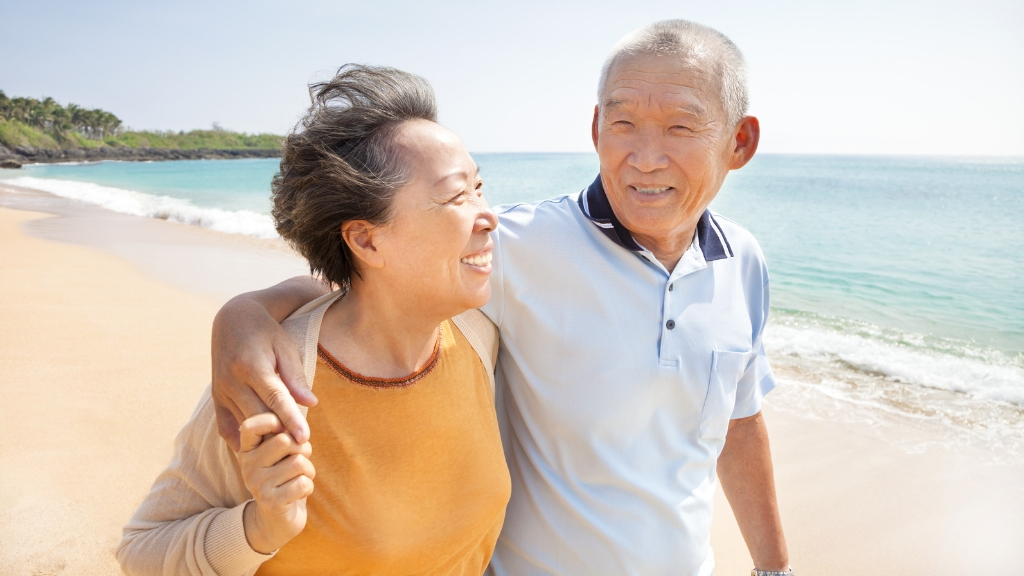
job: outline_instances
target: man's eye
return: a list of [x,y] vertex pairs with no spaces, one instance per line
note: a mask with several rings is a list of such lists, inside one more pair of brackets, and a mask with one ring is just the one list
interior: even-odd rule
[[462,190],[457,194],[450,199],[449,203],[457,202],[463,198],[464,198],[467,193],[467,191],[466,190]]

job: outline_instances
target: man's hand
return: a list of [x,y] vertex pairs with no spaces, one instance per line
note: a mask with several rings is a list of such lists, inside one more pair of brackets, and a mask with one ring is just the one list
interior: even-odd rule
[[239,450],[239,423],[256,414],[274,412],[297,443],[305,443],[309,438],[308,426],[297,405],[313,407],[317,400],[306,383],[301,358],[293,342],[279,323],[301,306],[327,292],[327,287],[308,277],[301,277],[286,281],[271,288],[234,297],[219,311],[214,321],[212,339],[212,394],[220,434],[235,451]]
[[729,502],[756,568],[761,570],[786,571],[789,565],[788,551],[783,531],[777,503],[772,463],[767,430],[761,412],[753,416],[730,421],[725,446],[718,460],[717,472],[723,491]]
[[311,447],[309,443],[298,444],[287,434],[276,416],[272,414],[261,414],[244,421],[240,430],[241,449],[238,458],[244,482],[254,498],[243,511],[243,525],[247,540],[253,550],[262,554],[269,554],[278,549],[301,532],[306,524],[306,498],[313,492],[314,467],[310,461]]

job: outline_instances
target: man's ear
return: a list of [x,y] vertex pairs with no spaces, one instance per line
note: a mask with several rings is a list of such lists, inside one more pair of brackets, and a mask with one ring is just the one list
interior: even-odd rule
[[592,138],[596,151],[598,143],[598,125],[600,113],[600,109],[599,105],[595,105],[594,110],[594,114],[592,122]]
[[360,266],[371,268],[381,268],[384,264],[383,254],[378,249],[379,244],[383,237],[381,226],[376,226],[365,220],[357,220],[344,222],[341,227],[341,236]]
[[732,152],[732,157],[729,168],[731,170],[742,168],[754,155],[758,146],[760,133],[759,122],[757,118],[752,116],[747,116],[742,119],[736,127],[733,140],[734,144],[734,148]]

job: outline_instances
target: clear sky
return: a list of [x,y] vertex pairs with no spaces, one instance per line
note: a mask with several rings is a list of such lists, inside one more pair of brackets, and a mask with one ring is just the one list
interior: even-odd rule
[[471,151],[591,151],[589,129],[599,68],[612,44],[634,28],[664,18],[687,18],[715,27],[735,41],[749,60],[752,112],[762,120],[762,152],[888,154],[1024,155],[1024,0],[761,1],[535,1],[329,2],[307,1],[54,2],[37,0],[28,2],[5,1],[0,9],[0,88],[10,96],[52,96],[60,102],[107,109],[135,129],[175,129],[208,128],[215,121],[232,130],[286,133],[308,103],[306,85],[346,62],[388,64],[423,75],[436,86],[442,122],[462,135]]

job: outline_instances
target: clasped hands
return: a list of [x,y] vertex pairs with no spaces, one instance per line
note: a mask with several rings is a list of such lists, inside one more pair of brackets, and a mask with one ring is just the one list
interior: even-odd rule
[[272,413],[261,413],[245,420],[239,430],[240,448],[237,455],[244,483],[254,498],[244,508],[243,519],[245,535],[251,548],[260,554],[271,554],[301,532],[307,523],[306,498],[312,493],[315,470],[310,460],[311,446],[309,442],[297,443],[285,430],[277,416]]

